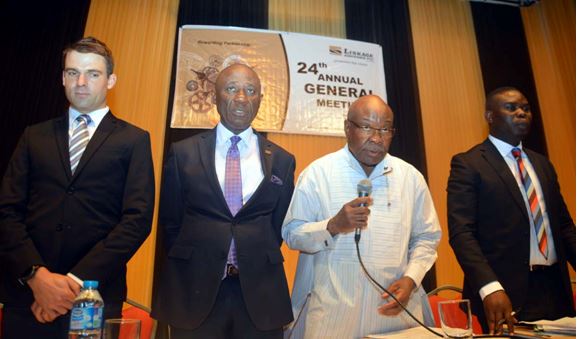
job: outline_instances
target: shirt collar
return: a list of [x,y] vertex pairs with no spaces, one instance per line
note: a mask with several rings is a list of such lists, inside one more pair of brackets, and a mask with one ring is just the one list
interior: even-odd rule
[[489,139],[497,149],[499,152],[504,158],[509,156],[512,157],[512,156],[511,152],[513,148],[518,148],[522,151],[523,150],[522,143],[522,142],[518,143],[520,144],[516,146],[511,145],[508,143],[491,135],[489,135]]
[[[368,177],[373,178],[378,177],[391,171],[392,169],[391,163],[390,159],[391,159],[390,155],[387,153],[382,161],[376,165],[371,173]],[[366,176],[366,174],[358,160],[354,156],[349,149],[348,144],[344,145],[344,150],[347,156],[347,161],[349,166],[358,172]]]
[[[231,137],[235,134],[229,130],[219,121],[216,128],[217,137],[216,141],[217,145],[225,144],[229,142]],[[255,135],[251,126],[237,135],[241,138],[240,144],[249,145],[252,139]]]
[[[110,107],[106,106],[104,108],[98,109],[89,113],[86,113],[86,114],[90,116],[91,119],[94,126],[98,126],[104,117],[108,112]],[[80,115],[85,113],[81,113],[73,108],[69,106],[69,126],[73,126],[73,123],[76,119]]]

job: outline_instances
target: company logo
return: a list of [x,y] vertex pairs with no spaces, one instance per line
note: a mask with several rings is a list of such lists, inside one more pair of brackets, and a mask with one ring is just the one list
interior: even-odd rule
[[332,55],[336,55],[341,56],[342,54],[342,48],[338,46],[329,46],[329,53]]
[[358,59],[372,62],[374,57],[372,53],[347,48],[343,48],[339,46],[329,46],[329,53],[332,55],[342,56],[344,57]]

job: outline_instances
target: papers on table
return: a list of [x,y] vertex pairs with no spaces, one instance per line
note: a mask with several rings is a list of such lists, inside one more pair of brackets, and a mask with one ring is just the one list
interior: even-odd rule
[[560,319],[554,320],[541,320],[530,322],[525,321],[520,323],[522,324],[533,325],[535,332],[540,332],[556,334],[560,334],[571,335],[575,336],[576,332],[576,317],[565,317]]

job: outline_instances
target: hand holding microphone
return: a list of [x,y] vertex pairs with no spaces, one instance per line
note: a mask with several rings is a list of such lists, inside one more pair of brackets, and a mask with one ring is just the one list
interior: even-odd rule
[[[370,196],[372,189],[372,185],[369,179],[362,179],[357,188],[359,197],[346,203],[336,215],[331,219],[329,221],[327,225],[327,229],[331,234],[333,236],[340,233],[349,233],[354,231],[363,229],[367,226],[368,218],[370,211],[368,207],[372,204],[372,199]],[[363,186],[363,191],[358,190],[362,182]]]
[[[357,190],[359,198],[365,197],[369,197],[372,192],[372,184],[370,180],[368,179],[362,179],[357,185]],[[357,227],[355,230],[355,240],[357,243],[360,239],[361,231],[361,227]],[[365,207],[368,205],[365,203],[360,202],[359,206],[361,207]]]

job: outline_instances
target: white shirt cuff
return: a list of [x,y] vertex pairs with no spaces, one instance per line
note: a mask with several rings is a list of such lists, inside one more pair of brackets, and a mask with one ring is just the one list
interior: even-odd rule
[[83,287],[83,281],[77,277],[73,274],[71,273],[67,273],[67,276],[74,280],[74,281],[80,285],[80,287]]
[[489,283],[484,286],[479,290],[479,294],[482,300],[484,300],[486,296],[487,296],[495,292],[500,290],[504,290],[504,289],[501,284],[497,281],[494,281]]

